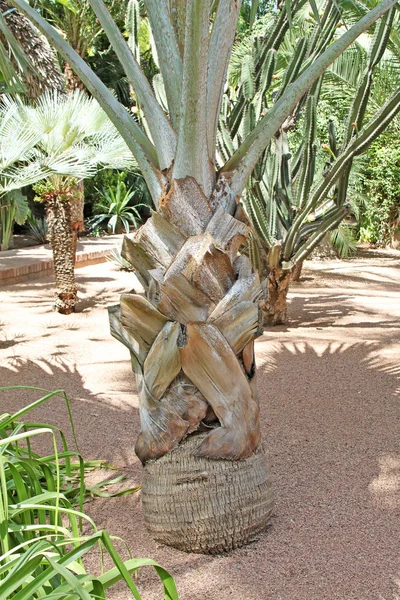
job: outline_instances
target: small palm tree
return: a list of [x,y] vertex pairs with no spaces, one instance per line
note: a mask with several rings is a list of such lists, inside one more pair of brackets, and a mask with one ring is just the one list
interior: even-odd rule
[[95,100],[88,98],[83,92],[77,91],[69,96],[52,93],[46,93],[31,105],[25,104],[21,100],[5,99],[2,108],[2,114],[13,113],[13,122],[17,123],[20,131],[32,141],[27,154],[20,153],[20,159],[25,162],[25,171],[33,170],[37,181],[45,180],[36,184],[36,194],[45,203],[50,242],[53,251],[56,286],[57,290],[55,308],[64,315],[74,312],[77,292],[74,274],[75,238],[73,233],[74,213],[77,209],[75,189],[78,182],[87,177],[93,176],[99,168],[108,167],[132,168],[135,164],[131,154],[115,128]]
[[41,163],[34,149],[40,135],[38,131],[33,128],[27,128],[25,123],[19,118],[17,105],[10,102],[7,97],[3,97],[0,113],[0,249],[6,251],[9,247],[14,221],[24,222],[28,212],[28,206],[25,199],[18,191],[21,187],[33,184],[49,175],[51,171],[48,166]]

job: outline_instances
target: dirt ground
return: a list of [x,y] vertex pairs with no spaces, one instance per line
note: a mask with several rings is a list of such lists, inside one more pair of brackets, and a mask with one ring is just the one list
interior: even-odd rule
[[[189,555],[157,545],[146,534],[141,513],[140,493],[122,498],[96,500],[85,505],[99,526],[125,538],[135,556],[153,557],[175,576],[181,600],[391,600],[400,599],[400,252],[371,251],[348,261],[307,262],[302,281],[291,288],[288,326],[269,329],[257,343],[263,440],[276,491],[276,502],[271,527],[252,544],[223,557]],[[0,289],[0,385],[35,385],[49,389],[64,388],[71,399],[81,452],[88,458],[105,458],[126,473],[128,483],[140,483],[140,467],[132,449],[139,428],[137,397],[126,349],[110,337],[105,307],[116,302],[120,293],[132,289],[132,275],[118,272],[108,263],[77,270],[81,300],[78,313],[68,318],[51,312],[52,284],[48,278]],[[54,423],[68,431],[68,418],[63,402],[57,399],[35,411],[35,419]],[[0,412],[14,411],[39,395],[35,391],[0,393]],[[143,571],[139,581],[144,600],[162,599],[161,586],[151,570]],[[110,598],[124,600],[130,597],[125,588],[117,587]]]

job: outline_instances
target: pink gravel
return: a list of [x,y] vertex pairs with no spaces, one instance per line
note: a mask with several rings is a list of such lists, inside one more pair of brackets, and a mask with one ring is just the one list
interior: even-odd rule
[[[369,251],[364,257],[345,261],[307,262],[302,281],[291,288],[289,325],[268,330],[257,344],[263,439],[276,490],[276,504],[271,526],[257,541],[228,555],[217,557],[189,555],[157,545],[144,530],[139,494],[122,498],[94,500],[85,507],[100,527],[126,539],[134,555],[151,557],[170,570],[176,580],[181,600],[398,600],[400,596],[400,359],[400,252]],[[71,399],[80,448],[86,458],[105,458],[127,474],[127,484],[140,483],[140,466],[132,450],[139,426],[134,382],[126,349],[109,336],[106,306],[116,302],[120,293],[132,288],[132,275],[115,271],[109,263],[79,269],[80,311],[68,318],[51,312],[52,288],[51,278],[0,288],[0,385],[36,385],[47,389],[64,388]],[[35,419],[56,424],[68,432],[68,417],[62,400],[35,410]],[[39,396],[36,392],[0,394],[0,412],[13,411]],[[144,600],[162,599],[161,586],[151,570],[143,570],[139,581]],[[118,586],[109,597],[114,600],[131,598],[125,587]],[[91,568],[96,569],[99,561],[91,557]]]

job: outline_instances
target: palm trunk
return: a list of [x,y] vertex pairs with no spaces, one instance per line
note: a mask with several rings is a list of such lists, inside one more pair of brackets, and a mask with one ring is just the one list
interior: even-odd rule
[[[193,434],[174,451],[156,461],[147,462],[143,470],[143,509],[147,528],[155,539],[183,551],[213,554],[227,551],[255,538],[261,529],[267,526],[272,506],[272,491],[270,481],[265,466],[265,458],[262,451],[257,452],[247,459],[235,462],[202,458],[193,455],[197,447],[207,438],[207,433]],[[174,511],[166,510],[172,503]]]
[[[72,205],[72,224],[74,240],[74,265],[76,261],[76,253],[79,234],[84,230],[84,181],[82,180],[76,183],[71,189],[75,201]],[[86,91],[86,88],[76,73],[71,68],[67,62],[64,67],[64,74],[66,85],[66,89],[71,93],[77,90],[81,90]],[[77,48],[74,49],[80,54]]]
[[[50,46],[46,38],[39,33],[38,31],[26,17],[14,9],[5,16],[6,23],[11,32],[18,41],[21,47],[30,60],[35,69],[35,73],[31,71],[27,74],[22,74],[22,78],[25,79],[26,87],[26,93],[30,99],[37,99],[46,89],[57,90],[61,92],[65,92],[65,81],[58,64],[54,50]],[[13,8],[6,0],[0,0],[0,10],[3,14]]]
[[[64,68],[64,75],[66,83],[67,91],[72,92],[78,90],[87,91],[85,86],[80,79],[73,70],[67,62]],[[79,53],[78,50],[75,51]]]
[[76,255],[79,233],[83,231],[84,227],[84,181],[78,181],[75,185],[71,186],[70,191],[72,196],[71,207],[71,223],[73,235],[74,265],[76,261]]
[[223,184],[217,187],[221,196],[208,203],[194,179],[174,180],[169,191],[161,200],[159,210],[133,237],[125,237],[122,254],[134,267],[146,290],[146,298],[135,294],[123,294],[120,305],[109,310],[112,334],[129,348],[138,384],[141,427],[135,450],[143,465],[143,508],[148,528],[158,541],[188,551],[210,553],[229,550],[250,541],[268,522],[272,505],[270,482],[260,444],[259,409],[257,396],[254,351],[254,338],[261,333],[258,305],[262,292],[258,275],[253,273],[249,259],[236,253],[248,235],[249,227],[234,216],[236,205],[215,210],[224,198]]
[[56,292],[55,309],[62,314],[70,314],[75,311],[77,291],[74,273],[74,239],[71,216],[71,202],[63,197],[62,201],[56,193],[47,198],[46,205],[46,216],[49,233],[49,238],[53,253],[54,269],[56,288]]
[[264,326],[282,325],[286,323],[287,317],[287,295],[291,278],[291,272],[283,269],[278,266],[270,270],[267,280],[267,296],[263,304],[263,320]]

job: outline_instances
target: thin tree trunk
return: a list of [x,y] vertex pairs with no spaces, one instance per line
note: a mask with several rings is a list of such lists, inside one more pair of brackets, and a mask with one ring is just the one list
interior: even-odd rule
[[54,269],[56,288],[55,310],[63,314],[71,314],[75,309],[77,290],[74,273],[74,239],[71,216],[71,202],[65,199],[60,200],[56,193],[54,194],[46,200],[46,216],[49,233],[49,239],[53,253]]
[[271,487],[260,443],[259,412],[254,354],[254,338],[261,333],[259,305],[262,291],[258,275],[253,273],[250,260],[237,252],[249,233],[249,227],[236,217],[236,202],[221,206],[227,194],[222,181],[209,203],[194,179],[173,180],[168,193],[161,200],[159,210],[133,236],[125,237],[122,254],[134,267],[146,290],[146,298],[135,294],[122,294],[120,305],[109,310],[112,334],[130,349],[138,386],[141,427],[135,450],[143,465],[143,506],[146,522],[152,534],[161,542],[188,551],[211,553],[231,549],[247,542],[266,525],[272,510]]
[[[74,241],[74,265],[76,262],[76,252],[79,235],[84,229],[84,181],[80,179],[71,190],[74,196],[74,201],[72,205],[72,222]],[[70,94],[78,90],[86,92],[86,88],[76,73],[71,68],[67,62],[64,67],[64,75],[67,89]],[[77,48],[73,48],[80,54]]]
[[292,281],[297,282],[299,281],[302,273],[303,263],[303,261],[300,261],[296,263],[292,271]]
[[267,280],[267,296],[263,304],[263,320],[264,326],[272,326],[285,324],[287,320],[287,295],[291,278],[291,272],[283,269],[279,266],[270,270]]

